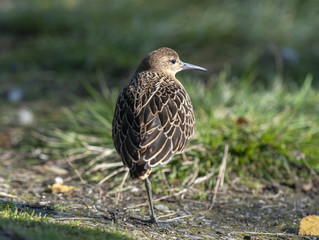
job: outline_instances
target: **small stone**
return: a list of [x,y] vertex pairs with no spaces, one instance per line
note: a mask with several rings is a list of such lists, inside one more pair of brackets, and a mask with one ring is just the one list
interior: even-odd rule
[[169,213],[170,211],[167,206],[162,204],[159,204],[155,206],[155,209],[159,210],[166,213]]
[[63,184],[64,180],[63,182],[63,178],[59,177],[56,177],[55,179],[55,183],[59,184]]
[[24,107],[17,110],[16,115],[16,122],[20,125],[31,125],[34,121],[34,117],[33,112],[29,109]]
[[203,234],[204,235],[200,235],[205,239],[216,239],[216,237],[209,235]]
[[131,192],[135,193],[140,191],[140,189],[136,187],[133,187],[131,190]]
[[212,222],[212,220],[203,218],[202,221],[207,225],[211,224]]
[[189,239],[204,239],[201,237],[197,236],[185,235],[184,238]]
[[11,89],[8,93],[8,99],[10,102],[17,103],[21,101],[23,97],[24,93],[24,91],[20,88],[15,88]]
[[158,224],[158,226],[156,228],[156,229],[161,230],[171,228],[170,224],[168,223],[162,223]]

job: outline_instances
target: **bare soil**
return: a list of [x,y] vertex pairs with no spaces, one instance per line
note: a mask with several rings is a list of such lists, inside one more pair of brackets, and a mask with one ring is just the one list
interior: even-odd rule
[[[52,194],[51,187],[57,176],[69,177],[75,175],[74,171],[65,167],[63,160],[55,161],[46,161],[24,160],[31,157],[26,152],[9,150],[0,153],[0,202],[14,203],[19,209],[30,209],[38,213],[49,215],[51,220],[59,222],[78,221],[89,226],[99,226],[106,229],[112,227],[122,231],[137,239],[269,239],[317,239],[313,237],[303,237],[297,235],[300,220],[305,216],[319,213],[319,207],[318,188],[314,187],[315,182],[298,184],[292,188],[271,183],[265,184],[254,184],[255,187],[251,188],[239,183],[226,184],[219,192],[214,207],[210,210],[212,195],[210,191],[206,193],[197,186],[186,188],[180,187],[172,190],[167,196],[162,193],[154,194],[155,210],[159,219],[173,219],[174,221],[166,223],[150,224],[131,219],[130,216],[149,218],[149,213],[147,196],[142,182],[127,180],[120,193],[116,193],[111,179],[103,184],[84,184],[77,178],[65,184],[76,187],[75,189],[66,193]],[[306,189],[307,185],[311,184],[312,188]],[[203,196],[201,200],[199,196]]]

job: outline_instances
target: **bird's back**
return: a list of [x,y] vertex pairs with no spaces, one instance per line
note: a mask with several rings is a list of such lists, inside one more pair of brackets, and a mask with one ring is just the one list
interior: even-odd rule
[[145,71],[135,74],[130,83],[121,91],[116,104],[114,117],[112,125],[112,135],[115,147],[121,157],[123,162],[130,170],[131,177],[144,179],[148,177],[153,167],[167,163],[173,155],[184,150],[187,146],[193,133],[194,123],[195,120],[192,105],[189,96],[184,88],[175,77],[156,72],[148,71]]

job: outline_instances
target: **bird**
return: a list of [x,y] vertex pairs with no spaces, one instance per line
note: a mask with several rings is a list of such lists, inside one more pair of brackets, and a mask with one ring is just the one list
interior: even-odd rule
[[170,48],[163,47],[149,53],[140,63],[128,84],[120,91],[115,107],[114,115],[112,123],[112,138],[116,151],[120,156],[124,165],[129,169],[131,179],[139,179],[144,180],[149,202],[151,214],[151,219],[138,219],[144,222],[155,223],[161,222],[157,218],[154,211],[152,199],[152,187],[149,178],[152,168],[167,164],[174,155],[183,152],[189,143],[194,131],[195,119],[193,107],[190,98],[182,84],[176,79],[175,74],[183,70],[192,69],[203,71],[208,71],[205,68],[181,61],[177,52]]

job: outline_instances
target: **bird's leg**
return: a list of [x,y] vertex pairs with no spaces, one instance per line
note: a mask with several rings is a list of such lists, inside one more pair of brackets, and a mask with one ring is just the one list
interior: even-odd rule
[[157,223],[161,221],[157,220],[156,216],[154,212],[153,204],[152,199],[152,188],[150,180],[147,177],[145,180],[145,185],[149,201],[149,203],[151,210],[151,218],[146,220],[144,219],[139,218],[135,217],[132,217],[130,218],[135,219],[144,222],[153,223]]
[[147,177],[145,180],[145,185],[149,201],[149,205],[151,210],[151,218],[146,220],[144,219],[138,218],[136,217],[132,217],[130,218],[134,219],[138,220],[142,222],[155,223],[157,224],[162,223],[169,223],[174,221],[177,219],[159,220],[158,220],[154,212],[153,204],[152,199],[152,188],[150,180]]
[[158,222],[155,214],[154,211],[152,199],[152,188],[150,180],[147,177],[145,180],[145,185],[148,196],[150,208],[151,210],[151,217],[150,222],[155,223],[157,223]]
[[131,215],[131,218],[142,222],[153,223],[159,224],[162,223],[168,223],[173,222],[180,218],[180,217],[174,219],[162,220],[158,220],[154,212],[153,204],[152,199],[152,188],[150,180],[147,177],[145,180],[145,185],[149,201],[149,205],[151,210],[151,218],[146,220],[141,218],[133,217]]

